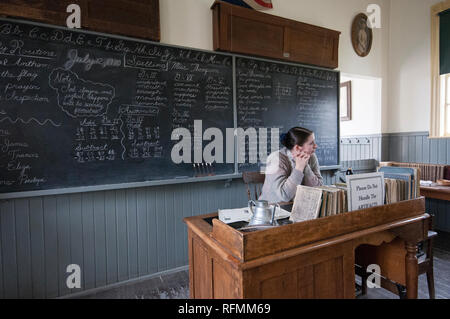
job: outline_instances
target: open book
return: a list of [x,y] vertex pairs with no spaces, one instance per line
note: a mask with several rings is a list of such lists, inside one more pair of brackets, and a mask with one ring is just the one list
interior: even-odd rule
[[294,222],[300,222],[317,218],[319,214],[321,206],[322,200],[322,189],[315,188],[299,185],[297,189],[291,214],[290,220]]

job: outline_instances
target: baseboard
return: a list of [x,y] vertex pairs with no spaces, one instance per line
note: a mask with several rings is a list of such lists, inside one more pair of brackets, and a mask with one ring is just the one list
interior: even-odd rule
[[188,265],[156,273],[127,280],[112,284],[79,292],[66,295],[55,298],[56,299],[70,299],[82,297],[93,294],[102,292],[107,290],[116,288],[132,284],[134,284],[154,278],[159,276],[168,275],[182,271],[185,271],[189,269]]

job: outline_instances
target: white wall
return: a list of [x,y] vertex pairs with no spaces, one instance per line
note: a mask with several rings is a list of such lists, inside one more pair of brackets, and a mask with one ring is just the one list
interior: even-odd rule
[[160,14],[161,36],[161,43],[190,47],[208,50],[213,50],[212,20],[212,14],[210,8],[214,1],[210,0],[160,0]]
[[389,85],[390,89],[389,98],[389,108],[387,112],[387,126],[385,132],[397,132],[428,131],[430,127],[430,107],[431,99],[430,92],[431,88],[430,81],[430,50],[431,6],[441,1],[439,0],[392,0],[391,5],[389,57]]
[[381,94],[382,90],[382,82],[381,78],[364,77],[357,75],[352,75],[341,73],[341,82],[351,81],[352,87],[352,121],[341,121],[341,136],[365,135],[378,134],[381,132],[381,116],[382,98]]

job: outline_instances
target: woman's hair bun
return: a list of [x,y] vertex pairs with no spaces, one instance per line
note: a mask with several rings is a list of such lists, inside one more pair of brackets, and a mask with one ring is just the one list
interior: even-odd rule
[[282,133],[280,136],[280,143],[284,146],[286,147],[286,143],[287,133]]
[[281,135],[280,141],[283,146],[290,150],[296,145],[303,146],[303,145],[309,137],[309,136],[313,134],[313,132],[307,129],[300,127],[295,127],[290,129],[287,133]]

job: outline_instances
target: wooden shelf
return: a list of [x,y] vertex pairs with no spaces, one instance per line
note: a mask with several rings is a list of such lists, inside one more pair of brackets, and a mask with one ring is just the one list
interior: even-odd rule
[[213,16],[213,44],[215,50],[253,55],[284,60],[330,68],[338,68],[338,52],[340,32],[304,23],[267,14],[233,5],[217,0],[212,6]]

